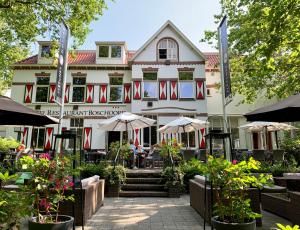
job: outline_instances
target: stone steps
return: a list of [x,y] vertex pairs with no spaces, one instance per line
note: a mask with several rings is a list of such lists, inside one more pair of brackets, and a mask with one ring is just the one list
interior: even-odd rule
[[144,184],[142,183],[151,184],[160,184],[161,182],[161,178],[154,178],[148,177],[150,178],[127,178],[126,180],[126,184]]
[[124,185],[122,185],[121,190],[119,196],[122,197],[168,197],[168,193],[165,189],[165,187],[163,183],[162,185],[161,178],[161,170],[147,170],[140,169],[136,170],[127,170],[126,173],[126,181]]
[[168,197],[168,192],[162,191],[120,191],[119,196],[122,197]]
[[162,191],[166,190],[163,188],[166,187],[162,184],[126,184],[122,186],[122,190],[125,191]]

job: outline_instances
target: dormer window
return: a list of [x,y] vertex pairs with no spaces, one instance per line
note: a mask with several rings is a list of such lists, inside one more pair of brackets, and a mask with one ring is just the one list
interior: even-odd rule
[[99,57],[106,58],[110,57],[109,56],[109,46],[99,46]]
[[45,57],[46,58],[51,56],[51,46],[49,45],[42,45],[41,48],[41,57]]
[[161,40],[160,40],[158,44],[158,59],[161,60],[178,60],[178,46],[175,40],[174,40],[170,38],[165,38]]
[[111,57],[114,58],[121,58],[121,46],[118,46],[114,45],[112,46],[111,47]]

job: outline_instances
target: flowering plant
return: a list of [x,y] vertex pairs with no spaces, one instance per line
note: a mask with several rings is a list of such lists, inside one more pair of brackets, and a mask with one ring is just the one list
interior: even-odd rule
[[256,187],[260,188],[264,185],[270,185],[270,181],[273,176],[261,174],[258,176],[251,174],[251,170],[260,168],[260,162],[250,158],[249,161],[242,161],[238,163],[235,161],[231,162],[223,158],[215,158],[209,155],[207,164],[203,165],[204,174],[208,177],[216,193],[215,196],[215,203],[214,214],[218,216],[218,220],[222,222],[233,223],[245,223],[261,216],[253,211],[252,210],[250,204],[251,201],[248,195],[247,189]]
[[170,139],[172,140],[168,140],[166,143],[162,143],[160,150],[160,154],[163,158],[167,158],[169,153],[171,154],[173,158],[180,159],[181,159],[180,152],[182,145],[181,143],[178,143],[176,139]]
[[66,196],[65,191],[73,187],[74,185],[70,176],[72,174],[71,169],[71,160],[68,158],[63,156],[59,156],[52,160],[50,158],[50,154],[41,154],[39,159],[36,160],[30,157],[26,156],[22,157],[20,160],[23,169],[27,170],[32,172],[32,182],[27,185],[27,189],[31,194],[33,214],[37,216],[37,222],[43,223],[48,222],[57,222],[58,220],[59,207],[61,202],[67,200],[75,201],[74,200],[73,196]]

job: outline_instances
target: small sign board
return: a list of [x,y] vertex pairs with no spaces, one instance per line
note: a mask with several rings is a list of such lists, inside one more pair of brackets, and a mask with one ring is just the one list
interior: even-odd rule
[[62,103],[62,99],[64,82],[64,73],[66,69],[67,61],[68,55],[67,56],[68,48],[67,50],[69,31],[67,25],[63,22],[61,22],[60,27],[60,34],[59,51],[58,62],[57,71],[56,86],[55,101],[59,103],[60,104]]
[[227,18],[228,17],[224,16],[218,28],[219,36],[220,53],[221,71],[223,79],[223,85],[224,93],[223,95],[225,99],[225,105],[230,103],[232,101],[231,86],[230,73],[229,64],[228,45],[227,23]]

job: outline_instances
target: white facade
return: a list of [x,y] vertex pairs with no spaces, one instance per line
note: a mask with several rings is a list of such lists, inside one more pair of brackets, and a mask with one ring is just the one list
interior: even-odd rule
[[[83,134],[83,146],[87,149],[104,149],[108,141],[119,139],[120,134],[106,132],[99,129],[97,124],[102,120],[125,111],[151,117],[157,120],[157,124],[150,128],[130,132],[135,144],[140,144],[147,148],[151,145],[175,137],[183,141],[187,140],[187,136],[169,135],[171,136],[158,135],[157,128],[183,115],[195,117],[205,120],[207,119],[207,106],[205,94],[205,57],[169,20],[147,41],[141,49],[135,52],[128,51],[125,42],[103,41],[95,43],[95,50],[85,51],[77,51],[75,56],[69,56],[69,63],[66,84],[65,112],[63,122],[63,130],[75,129]],[[12,86],[12,99],[25,104],[29,107],[55,117],[59,117],[59,108],[54,102],[56,74],[56,69],[53,65],[53,59],[48,54],[50,42],[40,42],[40,48],[38,54],[15,64],[15,73]],[[57,125],[39,129],[35,127],[9,128],[6,135],[18,138],[28,146],[32,145],[38,148],[49,148],[49,143],[53,145],[53,136],[57,131]],[[203,133],[190,134],[190,142],[188,143],[191,148],[198,148],[203,142]],[[178,77],[182,71],[185,77]]]

